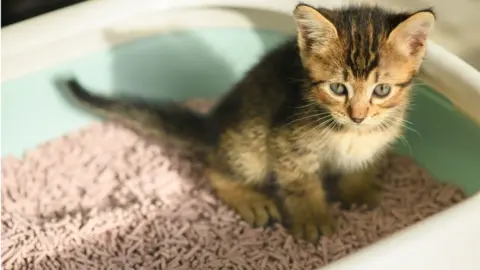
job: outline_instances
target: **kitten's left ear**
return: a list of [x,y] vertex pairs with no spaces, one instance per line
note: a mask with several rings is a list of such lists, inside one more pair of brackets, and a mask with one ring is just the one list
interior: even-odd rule
[[336,28],[329,19],[322,14],[323,13],[328,14],[333,13],[329,10],[325,9],[317,9],[305,4],[298,4],[294,11],[294,15],[297,27],[297,40],[301,51],[308,52],[312,46],[320,47],[324,47],[330,43],[338,37],[338,34]]
[[429,34],[433,28],[435,20],[434,12],[430,11],[423,11],[415,13],[399,24],[390,34],[387,42],[394,46],[398,51],[408,57],[421,58],[423,57],[426,47],[426,42]]

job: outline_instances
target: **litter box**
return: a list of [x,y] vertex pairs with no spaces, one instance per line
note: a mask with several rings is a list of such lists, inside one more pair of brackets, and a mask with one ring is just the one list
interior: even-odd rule
[[[2,90],[1,117],[2,156],[17,155],[42,143],[79,128],[95,120],[91,115],[73,108],[59,96],[52,83],[53,77],[64,74],[75,74],[81,82],[93,89],[119,91],[136,90],[134,94],[153,99],[183,100],[190,97],[214,98],[220,95],[239,79],[260,56],[296,31],[291,15],[297,0],[192,0],[158,1],[104,0],[79,4],[16,24],[2,29]],[[480,73],[470,66],[435,43],[430,42],[415,96],[415,108],[409,118],[416,132],[408,131],[406,135],[408,145],[398,142],[397,152],[411,156],[441,181],[452,181],[463,188],[470,197],[457,205],[327,266],[322,269],[480,269],[480,130]],[[329,7],[341,5],[342,1],[325,0],[312,3]]]

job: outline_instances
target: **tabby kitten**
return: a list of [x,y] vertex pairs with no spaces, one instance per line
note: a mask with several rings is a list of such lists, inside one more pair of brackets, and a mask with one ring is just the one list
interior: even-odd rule
[[[301,3],[293,11],[297,27],[297,36],[266,55],[232,90],[207,116],[201,115],[174,104],[163,105],[127,98],[112,99],[89,93],[74,79],[68,81],[69,92],[78,101],[105,116],[111,117],[144,134],[160,137],[170,136],[203,151],[207,177],[219,197],[249,223],[256,226],[264,226],[271,220],[285,221],[295,237],[316,241],[322,233],[328,235],[335,231],[335,222],[328,208],[325,192],[321,180],[335,174],[341,199],[348,203],[375,205],[377,196],[373,181],[378,162],[382,155],[401,133],[411,90],[412,79],[418,71],[425,53],[427,38],[436,18],[431,10],[423,10],[411,13],[396,13],[374,6],[353,5],[337,9],[316,8]],[[278,191],[275,195],[264,192],[262,188],[273,178]]]

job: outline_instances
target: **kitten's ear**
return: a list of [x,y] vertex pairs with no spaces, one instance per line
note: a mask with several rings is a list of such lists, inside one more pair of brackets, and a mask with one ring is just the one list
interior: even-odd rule
[[316,46],[318,45],[323,46],[339,37],[336,29],[332,22],[325,17],[322,13],[331,13],[329,10],[325,9],[318,10],[306,4],[300,4],[295,7],[294,14],[297,27],[297,37],[299,46],[302,51],[306,51],[310,50],[312,46]]
[[435,20],[434,12],[430,11],[421,11],[412,15],[402,22],[391,32],[388,38],[388,42],[396,48],[402,54],[409,57],[417,57],[422,58],[426,48],[426,42],[429,34],[433,28]]

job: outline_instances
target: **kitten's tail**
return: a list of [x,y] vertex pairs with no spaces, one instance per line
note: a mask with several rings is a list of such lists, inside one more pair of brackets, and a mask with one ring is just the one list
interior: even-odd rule
[[68,79],[62,83],[69,97],[74,99],[82,105],[92,110],[100,116],[116,121],[124,125],[142,135],[163,138],[173,139],[187,146],[199,150],[211,150],[217,142],[218,134],[214,124],[207,116],[193,111],[178,104],[173,103],[163,104],[155,104],[147,102],[143,100],[136,100],[129,98],[108,98],[100,95],[94,94],[87,90],[75,79]]

